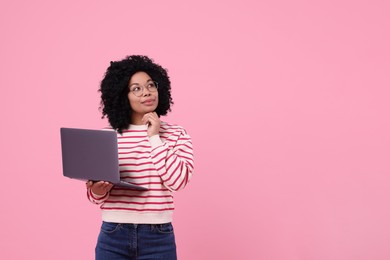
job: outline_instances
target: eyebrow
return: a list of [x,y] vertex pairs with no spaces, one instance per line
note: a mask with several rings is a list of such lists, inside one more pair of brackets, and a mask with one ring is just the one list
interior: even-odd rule
[[[140,85],[140,83],[133,83],[128,86],[139,85]],[[147,83],[151,81],[153,82],[153,80],[151,79],[149,79],[145,82]]]

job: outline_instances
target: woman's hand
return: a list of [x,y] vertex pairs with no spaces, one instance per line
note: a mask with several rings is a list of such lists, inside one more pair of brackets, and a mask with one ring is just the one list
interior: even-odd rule
[[104,195],[108,192],[110,191],[113,186],[113,184],[109,182],[100,181],[98,182],[89,181],[86,183],[86,187],[89,188],[91,188],[92,192],[97,195]]
[[160,127],[161,123],[160,119],[157,114],[156,112],[151,112],[145,114],[142,119],[143,124],[147,124],[148,126],[147,132],[149,137],[159,134]]

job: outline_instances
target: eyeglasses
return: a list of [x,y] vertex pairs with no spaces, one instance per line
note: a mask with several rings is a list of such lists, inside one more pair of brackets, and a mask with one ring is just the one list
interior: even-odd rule
[[147,88],[149,92],[156,92],[158,88],[158,83],[154,81],[151,81],[147,83],[146,86],[141,86],[143,85],[137,84],[138,83],[132,84],[129,88],[131,93],[132,92],[135,96],[139,97],[142,96],[143,92],[144,92],[144,88]]

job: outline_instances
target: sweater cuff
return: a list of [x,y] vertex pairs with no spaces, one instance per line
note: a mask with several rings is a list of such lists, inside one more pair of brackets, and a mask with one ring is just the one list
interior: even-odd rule
[[92,189],[90,189],[90,193],[93,199],[98,200],[102,199],[103,198],[108,194],[106,193],[102,195],[98,195],[94,193],[93,193]]
[[157,148],[155,147],[162,146],[164,144],[160,138],[161,137],[157,134],[155,135],[154,135],[151,137],[149,137],[149,140],[152,148]]

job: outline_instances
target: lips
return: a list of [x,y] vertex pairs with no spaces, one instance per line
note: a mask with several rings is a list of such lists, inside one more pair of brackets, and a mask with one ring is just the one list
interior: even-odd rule
[[153,104],[154,102],[154,100],[152,99],[148,99],[140,103],[145,104]]

